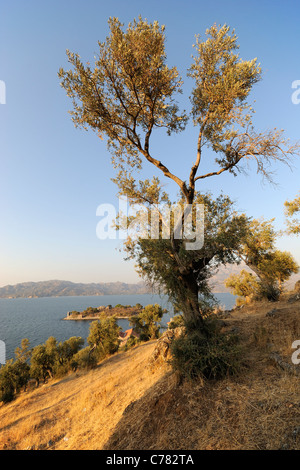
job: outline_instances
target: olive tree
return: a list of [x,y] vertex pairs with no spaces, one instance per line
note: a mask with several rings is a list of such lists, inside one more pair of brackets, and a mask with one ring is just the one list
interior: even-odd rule
[[[84,64],[78,53],[66,51],[71,70],[59,69],[61,84],[73,102],[72,117],[75,126],[95,131],[101,139],[105,138],[112,155],[112,163],[119,172],[115,180],[119,187],[119,195],[126,195],[131,204],[142,203],[151,204],[170,203],[168,196],[162,189],[162,182],[149,171],[150,178],[137,180],[137,172],[150,163],[157,173],[176,184],[179,191],[179,200],[184,204],[191,206],[205,196],[198,185],[204,180],[221,175],[226,172],[236,176],[238,172],[245,170],[245,163],[255,161],[258,173],[269,180],[273,177],[269,166],[274,162],[288,163],[290,158],[298,152],[299,146],[289,144],[280,129],[261,131],[254,128],[252,117],[254,111],[248,100],[252,88],[261,78],[261,68],[256,59],[243,60],[239,57],[237,37],[228,25],[210,27],[206,32],[206,40],[196,36],[195,53],[192,63],[187,73],[194,83],[190,98],[191,106],[189,111],[181,110],[177,100],[182,92],[183,81],[177,68],[168,66],[165,47],[165,27],[159,25],[157,21],[151,23],[139,17],[125,28],[117,18],[109,18],[109,34],[104,42],[99,42],[94,65]],[[137,264],[143,276],[157,279],[174,299],[181,304],[185,318],[204,330],[203,314],[204,310],[199,296],[207,287],[209,268],[218,257],[218,262],[228,262],[238,237],[233,229],[241,230],[243,223],[232,210],[230,216],[227,201],[223,212],[217,200],[219,222],[227,218],[232,239],[232,244],[226,230],[218,234],[218,245],[212,241],[204,250],[193,250],[189,253],[183,240],[174,235],[176,224],[169,240],[146,240],[139,238],[135,243],[137,250],[129,249],[131,255],[138,258]],[[197,128],[197,135],[192,155],[169,152],[167,147],[160,151],[152,146],[153,137],[157,131],[165,130],[168,135],[184,131],[189,122]],[[189,157],[191,162],[187,174],[176,173],[172,168],[172,160],[186,162]],[[167,274],[172,273],[172,280],[162,273],[164,262]],[[208,212],[215,210],[211,199]]]
[[300,234],[300,220],[296,218],[291,219],[291,218],[300,213],[300,193],[299,196],[295,197],[292,201],[287,201],[284,203],[285,207],[285,214],[286,216],[288,229],[287,230],[288,234],[293,234],[297,235]]

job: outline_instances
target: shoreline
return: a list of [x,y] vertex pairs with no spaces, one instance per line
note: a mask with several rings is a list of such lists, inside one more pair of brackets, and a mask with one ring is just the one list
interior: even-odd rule
[[[78,318],[66,317],[61,320],[72,321],[86,321],[99,320],[101,316],[89,317],[88,316],[83,318]],[[121,317],[116,317],[115,316],[116,320],[120,320],[124,319],[128,320],[132,317],[128,316],[124,317],[123,316]]]

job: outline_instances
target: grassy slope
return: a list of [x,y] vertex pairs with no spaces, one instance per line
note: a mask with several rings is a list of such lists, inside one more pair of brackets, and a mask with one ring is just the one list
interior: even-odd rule
[[[299,376],[289,375],[277,367],[269,358],[271,342],[287,363],[291,363],[292,342],[300,338],[300,302],[290,303],[282,301],[275,304],[263,303],[236,311],[226,322],[226,329],[235,328],[245,346],[245,358],[247,366],[238,377],[225,379],[216,383],[177,384],[175,375],[164,365],[151,370],[147,366],[148,360],[155,347],[155,342],[147,343],[125,353],[120,353],[104,361],[94,370],[87,373],[74,374],[23,394],[10,404],[0,407],[0,449],[212,449],[300,449],[300,393]],[[266,317],[266,313],[273,308],[277,309],[273,317]]]

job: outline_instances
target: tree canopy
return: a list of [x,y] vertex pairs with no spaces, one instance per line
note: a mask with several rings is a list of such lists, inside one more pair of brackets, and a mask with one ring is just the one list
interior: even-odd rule
[[[161,170],[163,174],[176,182],[187,199],[192,201],[195,181],[228,171],[233,172],[238,171],[240,161],[253,158],[257,163],[257,170],[269,178],[268,164],[273,160],[287,161],[298,149],[297,145],[289,146],[281,131],[275,129],[264,132],[255,132],[251,117],[254,109],[246,102],[253,85],[261,79],[261,69],[256,59],[248,61],[239,58],[236,34],[227,25],[219,26],[214,25],[206,31],[207,41],[201,41],[197,36],[195,48],[196,53],[188,73],[195,83],[191,98],[191,112],[180,111],[175,99],[177,94],[182,92],[182,80],[176,67],[169,67],[166,60],[164,26],[159,26],[158,22],[150,23],[140,17],[125,29],[117,18],[109,18],[110,33],[105,42],[98,42],[99,50],[93,70],[89,64],[84,65],[77,53],[67,51],[68,60],[74,69],[66,71],[61,67],[59,74],[62,86],[73,101],[72,119],[75,125],[86,129],[90,127],[98,133],[100,137],[106,135],[116,166],[141,167],[143,157]],[[150,140],[155,128],[165,128],[168,134],[183,131],[190,117],[199,130],[196,148],[196,159],[187,180],[172,173],[161,160],[151,155]],[[198,175],[203,146],[211,147],[216,154],[217,171]]]
[[153,305],[147,305],[139,314],[134,316],[130,318],[130,323],[138,334],[139,334],[141,339],[146,341],[150,339],[155,339],[159,337],[160,324],[164,311],[158,303]]
[[259,297],[266,297],[270,300],[276,300],[282,291],[284,281],[288,280],[291,275],[298,272],[299,267],[291,254],[285,251],[281,251],[276,248],[276,242],[277,234],[274,228],[273,223],[274,219],[266,221],[253,219],[247,222],[244,236],[241,239],[236,253],[239,260],[244,262],[252,271],[256,276],[244,270],[238,275],[232,275],[226,281],[226,286],[232,289],[234,294],[250,298],[254,296]]
[[299,214],[300,212],[300,194],[299,192],[299,196],[295,197],[292,201],[286,201],[285,204],[285,212],[287,220],[288,229],[287,230],[288,234],[292,234],[299,235],[300,233],[300,220],[296,218],[291,219],[295,214]]
[[[255,129],[252,118],[254,110],[248,100],[252,88],[261,78],[261,68],[256,59],[248,60],[241,59],[238,52],[239,47],[236,34],[228,25],[219,26],[215,25],[206,30],[206,39],[196,35],[195,54],[186,75],[195,83],[190,97],[191,105],[189,112],[180,108],[177,100],[182,92],[183,81],[176,66],[170,67],[167,62],[165,46],[165,27],[159,25],[157,21],[151,23],[140,17],[125,28],[118,18],[109,18],[109,34],[104,42],[99,42],[94,66],[82,62],[79,54],[66,51],[71,70],[59,69],[61,84],[73,102],[72,118],[75,126],[94,130],[101,139],[106,138],[114,166],[119,172],[114,180],[118,186],[120,195],[126,195],[131,204],[172,204],[168,196],[163,190],[159,178],[137,180],[137,173],[145,162],[149,162],[164,176],[177,184],[179,191],[178,203],[192,205],[203,201],[206,205],[205,234],[205,245],[200,250],[188,252],[185,244],[172,233],[168,241],[160,238],[153,240],[140,238],[132,245],[131,240],[127,240],[128,253],[137,260],[138,269],[147,279],[159,281],[175,303],[181,307],[187,320],[192,320],[203,328],[202,318],[206,309],[199,302],[199,294],[208,294],[207,281],[215,264],[234,261],[233,252],[236,248],[246,220],[245,216],[234,214],[229,198],[221,196],[215,200],[195,187],[202,180],[228,172],[235,176],[240,171],[245,171],[245,163],[256,161],[257,172],[272,181],[271,163],[278,162],[289,164],[290,158],[299,153],[299,144],[290,145],[282,130],[272,129],[261,131]],[[189,122],[197,128],[197,137],[189,171],[186,175],[176,174],[169,165],[175,159],[186,161],[187,155],[158,155],[152,151],[151,140],[156,129],[164,129],[168,135],[184,131]],[[209,165],[212,171],[204,170]]]

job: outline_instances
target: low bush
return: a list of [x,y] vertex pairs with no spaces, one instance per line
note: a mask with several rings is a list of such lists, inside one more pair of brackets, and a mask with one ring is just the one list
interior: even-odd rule
[[239,343],[237,335],[221,333],[216,327],[211,328],[211,334],[204,336],[198,329],[192,329],[187,327],[184,335],[175,340],[171,346],[172,357],[171,362],[173,369],[183,378],[193,380],[200,377],[208,379],[221,379],[228,375],[236,375],[240,370],[242,366],[242,348]]
[[92,353],[90,347],[86,347],[78,352],[74,355],[71,361],[71,366],[73,370],[80,369],[90,369],[96,366],[97,364],[97,359],[96,355]]

